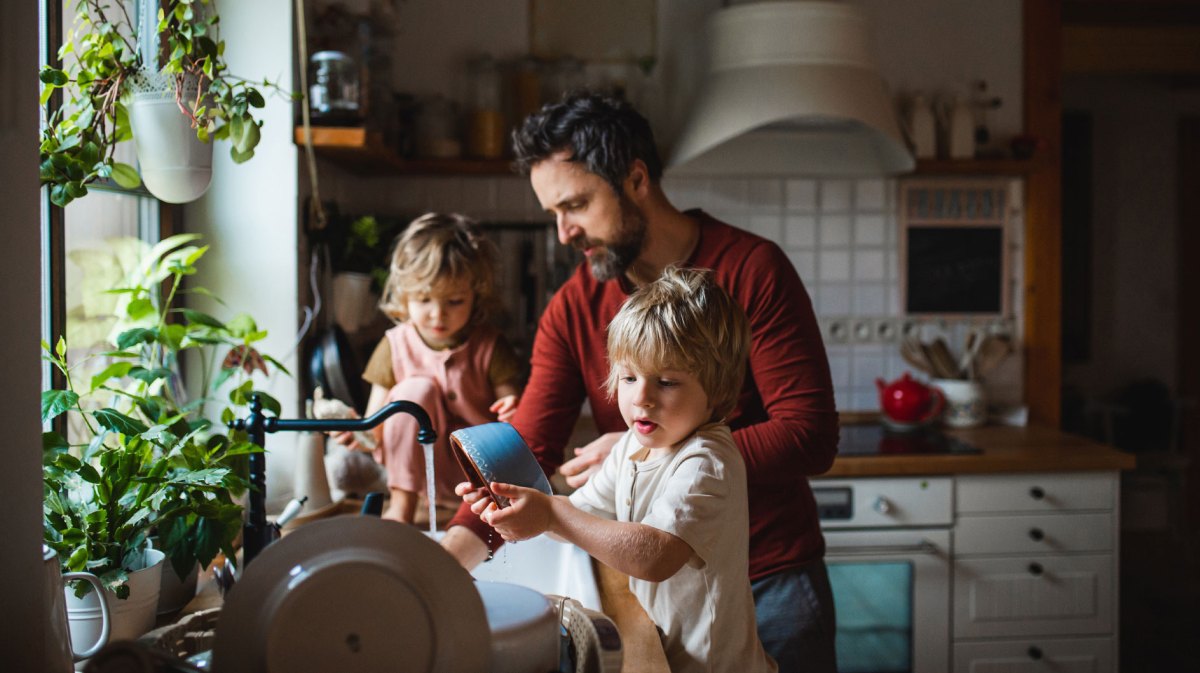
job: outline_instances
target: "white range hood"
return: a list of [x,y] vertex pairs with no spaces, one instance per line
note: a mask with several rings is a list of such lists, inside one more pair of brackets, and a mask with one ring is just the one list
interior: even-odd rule
[[670,172],[682,175],[798,175],[844,177],[884,176],[911,172],[916,165],[903,140],[892,101],[870,55],[867,19],[860,9],[848,3],[787,0],[741,4],[721,9],[709,19],[710,69],[693,109],[675,144],[669,160]]

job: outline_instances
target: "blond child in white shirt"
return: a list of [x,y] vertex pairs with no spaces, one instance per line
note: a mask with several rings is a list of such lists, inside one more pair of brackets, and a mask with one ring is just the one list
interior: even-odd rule
[[747,576],[749,534],[745,466],[724,419],[734,408],[744,374],[749,338],[745,313],[704,271],[669,267],[660,279],[632,293],[608,328],[608,352],[611,368],[608,386],[629,428],[595,475],[570,497],[546,495],[535,490],[507,484],[490,484],[491,489],[512,502],[502,509],[485,499],[468,498],[474,510],[509,542],[547,533],[580,546],[600,561],[629,575],[631,590],[663,634],[664,649],[672,671],[689,673],[703,671],[773,672],[777,668],[758,640],[752,592]]

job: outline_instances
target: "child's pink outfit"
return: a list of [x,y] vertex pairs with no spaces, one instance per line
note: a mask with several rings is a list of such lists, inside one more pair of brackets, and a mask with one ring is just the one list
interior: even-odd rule
[[[386,401],[406,400],[420,405],[428,414],[437,436],[434,452],[435,480],[439,499],[457,500],[453,490],[455,485],[467,479],[450,451],[449,433],[458,429],[495,421],[497,416],[488,410],[495,399],[493,384],[489,379],[489,368],[500,334],[492,327],[476,326],[465,342],[453,348],[438,350],[427,345],[413,326],[403,322],[386,332],[390,347],[395,384],[390,390]],[[425,459],[423,448],[415,441],[420,426],[410,414],[397,414],[386,421],[383,427],[383,442],[373,455],[386,468],[388,488],[426,493]]]

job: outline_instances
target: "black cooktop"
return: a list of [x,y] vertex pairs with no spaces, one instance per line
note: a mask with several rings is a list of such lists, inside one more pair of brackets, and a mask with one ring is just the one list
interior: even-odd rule
[[923,428],[902,432],[893,431],[880,424],[869,424],[865,425],[843,425],[840,429],[839,456],[844,457],[887,455],[966,454],[978,454],[981,450],[966,442],[944,434],[933,428]]

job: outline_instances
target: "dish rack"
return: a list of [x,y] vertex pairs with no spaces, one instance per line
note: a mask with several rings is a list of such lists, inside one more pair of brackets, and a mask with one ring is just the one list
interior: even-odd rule
[[562,626],[563,649],[559,670],[565,673],[619,673],[623,663],[623,650],[618,629],[611,619],[603,613],[586,608],[580,602],[568,597],[546,594],[554,605]]

